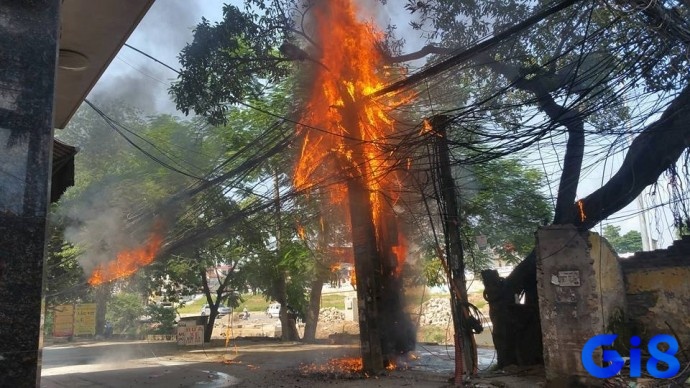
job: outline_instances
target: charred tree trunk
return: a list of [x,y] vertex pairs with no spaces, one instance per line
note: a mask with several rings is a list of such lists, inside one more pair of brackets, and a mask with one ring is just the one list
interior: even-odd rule
[[364,371],[368,373],[377,373],[384,369],[379,321],[380,285],[381,279],[379,254],[376,248],[376,240],[374,224],[371,218],[371,205],[368,192],[361,178],[354,177],[348,181],[348,192],[356,276],[360,332],[360,345]]
[[[364,372],[372,374],[378,373],[384,369],[379,311],[381,284],[381,259],[377,247],[376,233],[370,196],[365,180],[368,173],[366,161],[361,142],[354,138],[349,140],[354,167],[349,170],[347,185],[350,219],[352,233],[353,253],[355,266],[359,316],[360,336],[360,346]],[[342,123],[349,133],[359,137],[360,131],[358,120],[359,110],[354,100],[348,100],[342,110]],[[342,96],[349,96],[346,92]]]
[[382,350],[384,357],[384,363],[389,364],[399,355],[407,353],[414,350],[416,345],[416,333],[415,326],[408,314],[404,310],[404,294],[399,254],[403,253],[399,250],[395,251],[394,247],[400,247],[401,243],[398,239],[398,232],[397,221],[391,208],[384,208],[378,224],[382,226],[379,232],[379,250],[382,260],[381,264],[382,268],[381,291],[381,303],[379,307],[379,315],[382,325],[387,329],[381,332]]

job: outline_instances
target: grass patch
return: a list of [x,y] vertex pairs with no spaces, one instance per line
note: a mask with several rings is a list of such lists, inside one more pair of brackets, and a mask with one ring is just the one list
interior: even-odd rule
[[178,307],[177,312],[180,314],[199,314],[203,305],[206,304],[206,297],[201,298],[193,301],[188,302],[182,307]]
[[243,294],[240,298],[244,301],[238,306],[237,311],[243,311],[246,306],[248,311],[255,312],[259,311],[263,312],[269,307],[270,302],[266,300],[262,294]]
[[[234,310],[241,311],[246,307],[250,311],[254,312],[261,311],[261,312],[265,311],[269,304],[269,302],[265,300],[264,296],[260,294],[255,295],[249,294],[244,294],[241,299],[245,302],[240,303],[239,307]],[[199,314],[203,305],[207,303],[206,297],[204,295],[202,298],[186,303],[184,307],[178,308],[178,313],[183,314]]]
[[326,308],[333,307],[341,310],[345,308],[345,302],[344,302],[346,295],[344,294],[322,294],[321,299],[321,304],[320,308]]

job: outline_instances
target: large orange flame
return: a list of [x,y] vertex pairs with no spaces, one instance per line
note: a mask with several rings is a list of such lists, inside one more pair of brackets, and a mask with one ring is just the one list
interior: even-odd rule
[[163,242],[163,238],[162,234],[154,230],[147,241],[143,246],[129,250],[125,250],[118,253],[115,259],[97,267],[87,282],[92,285],[97,285],[117,279],[127,277],[133,274],[141,268],[153,262]]
[[[360,178],[368,190],[372,209],[371,217],[376,227],[377,237],[385,233],[384,220],[383,207],[396,202],[401,184],[395,172],[398,162],[393,155],[394,146],[389,139],[396,129],[389,112],[410,98],[404,95],[390,96],[384,101],[371,99],[366,96],[387,84],[386,76],[390,73],[380,47],[384,35],[372,25],[356,18],[358,11],[351,0],[320,0],[312,8],[315,30],[319,47],[313,57],[323,66],[314,66],[315,76],[305,115],[301,121],[308,125],[299,127],[299,134],[303,138],[302,147],[293,182],[297,188],[306,189],[328,187],[330,202],[336,205],[347,204],[347,187],[343,180],[354,177]],[[404,256],[402,247],[397,252],[399,260]],[[356,120],[354,126],[351,119],[354,115]]]

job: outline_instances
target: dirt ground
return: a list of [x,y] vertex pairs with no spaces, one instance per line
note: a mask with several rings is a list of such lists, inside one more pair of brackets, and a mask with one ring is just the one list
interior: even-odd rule
[[[175,357],[184,361],[215,362],[223,364],[225,373],[239,379],[238,387],[329,387],[333,386],[354,387],[445,387],[453,386],[449,383],[450,373],[438,371],[421,370],[422,359],[399,362],[399,369],[386,372],[378,376],[364,376],[349,371],[345,364],[351,358],[358,358],[359,350],[356,344],[335,345],[325,344],[282,343],[274,339],[259,338],[230,340],[226,348],[224,341],[216,341],[209,347],[179,353]],[[543,371],[538,369],[522,369],[494,372],[485,372],[464,386],[477,387],[533,387],[540,386],[543,379]]]
[[[339,320],[331,321],[320,320],[317,329],[319,344],[283,343],[272,337],[279,335],[278,320],[261,313],[253,313],[248,321],[235,319],[231,322],[227,316],[215,325],[212,345],[195,349],[181,350],[176,357],[189,361],[218,363],[222,365],[224,372],[238,380],[237,387],[329,387],[333,386],[354,387],[445,387],[454,386],[450,381],[452,374],[452,348],[443,354],[444,366],[438,366],[422,344],[415,354],[418,360],[402,360],[397,370],[388,371],[378,376],[363,376],[358,373],[352,373],[343,365],[351,359],[359,357],[359,328],[357,322]],[[537,387],[543,385],[543,369],[515,369],[499,371],[492,371],[488,368],[463,386],[470,387]],[[444,328],[440,328],[446,338],[453,335]],[[490,335],[487,329],[488,342],[491,346]],[[226,342],[226,333],[231,335]]]

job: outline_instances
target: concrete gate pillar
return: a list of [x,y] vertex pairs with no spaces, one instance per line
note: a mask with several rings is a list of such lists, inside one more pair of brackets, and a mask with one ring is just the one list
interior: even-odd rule
[[[555,225],[542,228],[537,232],[537,280],[546,378],[549,386],[558,387],[579,383],[588,386],[601,386],[603,380],[592,377],[585,369],[581,361],[581,351],[586,342],[595,335],[606,333],[612,317],[619,312],[625,312],[625,292],[622,273],[616,255],[606,242],[595,233],[579,232],[573,225]],[[601,366],[601,348],[591,357]]]
[[42,338],[42,289],[46,232],[46,219],[50,193],[51,161],[53,130],[53,101],[58,48],[59,12],[61,0],[3,0],[0,5],[0,387],[31,387],[39,385]]

